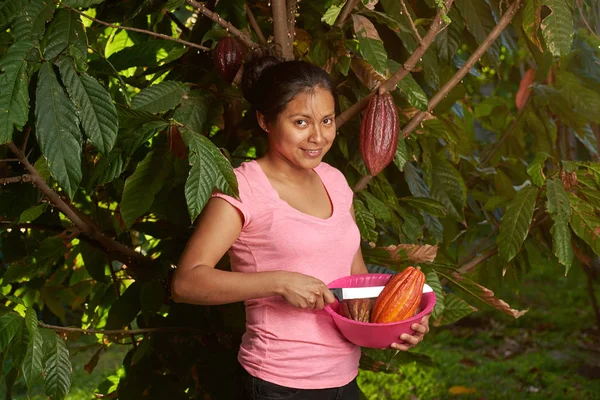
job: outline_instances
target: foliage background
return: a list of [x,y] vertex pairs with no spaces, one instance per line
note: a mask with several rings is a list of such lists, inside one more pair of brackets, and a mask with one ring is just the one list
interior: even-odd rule
[[[494,295],[494,291],[517,292],[530,268],[557,261],[564,268],[556,278],[578,267],[585,273],[591,309],[600,324],[593,288],[600,250],[598,123],[600,102],[599,4],[580,0],[472,1],[247,1],[197,3],[192,0],[5,0],[0,2],[0,227],[3,301],[0,316],[1,368],[9,399],[15,382],[24,382],[29,389],[42,382],[49,398],[65,398],[71,387],[71,363],[67,342],[93,339],[94,354],[85,369],[92,371],[104,353],[114,346],[129,345],[120,373],[100,385],[96,392],[114,398],[231,398],[236,351],[245,318],[240,304],[206,307],[172,303],[169,293],[170,277],[194,224],[214,187],[235,196],[238,187],[231,168],[264,152],[264,138],[254,132],[245,113],[247,107],[236,84],[224,80],[214,67],[212,50],[223,36],[233,35],[250,47],[274,46],[284,57],[311,60],[331,73],[337,85],[339,137],[325,161],[341,169],[356,192],[354,207],[364,243],[363,253],[372,271],[400,270],[408,264],[420,264],[439,299],[433,317],[436,328],[453,323],[478,310],[495,310],[516,319],[527,313]],[[359,149],[360,114],[376,90],[390,91],[399,110],[402,136],[393,163],[375,178],[367,173]],[[404,365],[432,363],[428,355],[414,351],[396,357],[392,352],[363,349],[362,370],[397,372]],[[228,269],[227,256],[217,267]]]

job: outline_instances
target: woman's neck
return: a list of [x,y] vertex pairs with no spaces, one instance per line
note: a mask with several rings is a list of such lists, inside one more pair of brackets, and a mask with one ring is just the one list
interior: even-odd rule
[[301,184],[312,178],[314,171],[311,169],[307,169],[292,165],[289,161],[275,155],[267,153],[264,156],[257,160],[257,161],[261,166],[268,177],[283,182]]

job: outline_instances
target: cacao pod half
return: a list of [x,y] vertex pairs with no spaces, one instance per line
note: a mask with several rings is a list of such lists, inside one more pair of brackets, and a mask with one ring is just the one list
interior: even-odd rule
[[425,276],[420,269],[409,266],[403,271],[393,276],[386,284],[384,288],[377,298],[373,307],[371,315],[371,322],[376,323],[380,323],[397,322],[412,317],[417,310],[420,304],[425,280]]
[[360,149],[363,160],[371,176],[375,176],[381,172],[394,158],[397,149],[399,132],[399,122],[398,113],[392,97],[388,92],[381,95],[376,92],[370,99],[361,123],[360,142]]
[[370,298],[363,298],[361,299],[350,299],[342,301],[341,304],[342,314],[347,318],[358,321],[363,322],[370,322],[370,317],[371,311],[375,300]]
[[243,43],[237,38],[227,36],[221,39],[213,51],[213,60],[216,68],[220,76],[229,83],[231,83],[235,77],[242,63],[244,51],[245,49]]

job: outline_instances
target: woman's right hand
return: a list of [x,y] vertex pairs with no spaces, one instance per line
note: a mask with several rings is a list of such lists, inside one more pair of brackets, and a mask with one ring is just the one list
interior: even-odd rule
[[299,308],[321,310],[324,308],[325,304],[330,304],[335,302],[335,298],[324,282],[314,277],[300,273],[284,271],[279,271],[278,281],[279,291],[280,295],[289,303],[294,306]]

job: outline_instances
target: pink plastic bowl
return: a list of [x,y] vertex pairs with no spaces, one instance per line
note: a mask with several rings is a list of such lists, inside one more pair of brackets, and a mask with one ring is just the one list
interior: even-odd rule
[[[421,321],[422,317],[431,312],[436,302],[436,297],[430,286],[425,283],[419,313],[412,317],[402,321],[389,323],[368,323],[352,320],[345,317],[341,314],[340,304],[336,299],[336,303],[326,305],[324,309],[330,314],[339,330],[345,338],[351,342],[363,347],[372,348],[389,348],[392,343],[403,343],[399,338],[402,333],[412,334],[415,332],[410,328],[413,323]],[[342,288],[357,287],[380,286],[385,285],[391,277],[391,274],[361,274],[344,277],[333,281],[328,284],[328,288]]]

